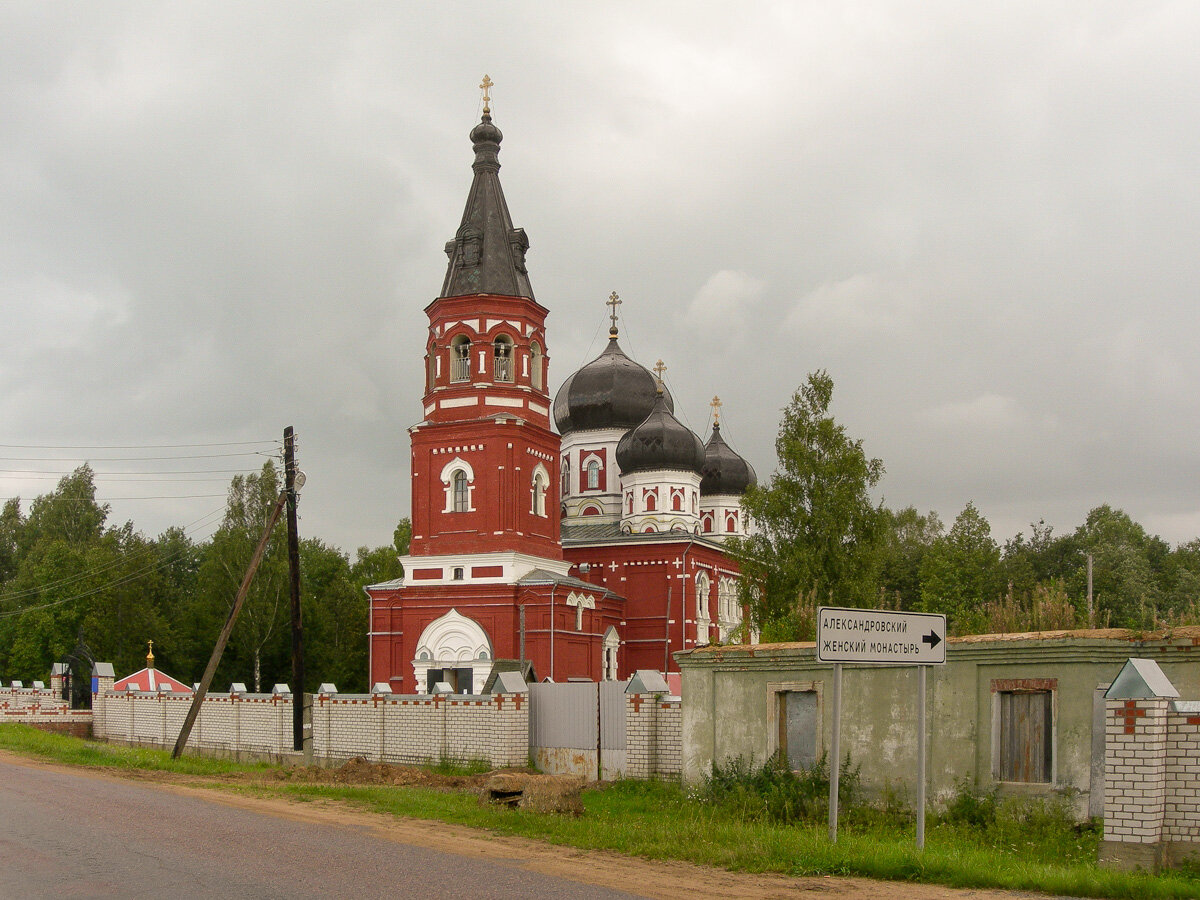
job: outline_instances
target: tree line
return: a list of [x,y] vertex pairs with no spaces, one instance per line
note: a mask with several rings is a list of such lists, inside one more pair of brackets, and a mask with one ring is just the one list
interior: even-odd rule
[[[816,608],[823,605],[946,613],[951,634],[996,633],[1098,627],[1157,629],[1200,622],[1200,538],[1174,547],[1146,530],[1122,510],[1097,505],[1074,530],[1057,535],[1042,519],[1000,544],[993,536],[989,522],[970,501],[947,528],[937,513],[909,507],[893,510],[871,498],[884,473],[883,461],[867,456],[861,439],[853,439],[829,412],[834,382],[824,370],[810,374],[784,410],[776,444],[778,467],[769,482],[749,490],[743,504],[756,531],[730,545],[742,567],[742,600],[750,612],[749,623],[764,641],[813,640]],[[1088,602],[1088,559],[1092,572],[1091,606]]]
[[[44,679],[53,663],[71,657],[112,662],[118,675],[144,667],[148,640],[154,640],[155,666],[188,683],[199,680],[281,488],[279,467],[269,460],[260,472],[233,477],[222,522],[210,539],[196,542],[181,527],[171,527],[152,540],[136,530],[132,522],[109,524],[110,506],[97,501],[94,472],[87,464],[62,479],[51,493],[35,498],[24,512],[19,497],[7,501],[0,512],[0,674],[7,679]],[[309,537],[300,543],[307,691],[328,680],[349,691],[366,691],[368,602],[362,586],[396,578],[403,574],[397,556],[407,552],[410,530],[407,518],[398,524],[392,545],[358,549],[354,557],[318,539]],[[258,691],[289,680],[291,671],[286,527],[282,518],[274,529],[214,681],[214,689],[243,681]]]

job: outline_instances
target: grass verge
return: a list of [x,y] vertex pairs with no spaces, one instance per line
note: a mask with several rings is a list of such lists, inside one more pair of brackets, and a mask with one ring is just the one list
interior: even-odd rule
[[861,824],[841,830],[837,844],[829,844],[824,826],[808,824],[782,824],[733,816],[728,810],[692,799],[676,786],[657,782],[624,781],[584,792],[585,815],[579,818],[531,813],[514,809],[479,806],[472,794],[448,793],[426,788],[283,783],[251,777],[272,767],[193,757],[173,761],[165,751],[119,747],[39,732],[24,726],[0,725],[0,748],[74,765],[164,771],[193,776],[244,776],[237,784],[213,783],[223,790],[303,800],[336,800],[379,813],[458,824],[584,849],[606,850],[653,859],[680,860],[738,871],[803,875],[848,875],[939,884],[957,887],[1038,891],[1075,897],[1140,898],[1151,900],[1200,897],[1200,877],[1190,873],[1145,874],[1108,871],[1083,858],[1056,861],[1025,850],[1013,851],[979,842],[969,829],[950,825],[930,828],[924,852],[914,848],[912,832],[884,824]]

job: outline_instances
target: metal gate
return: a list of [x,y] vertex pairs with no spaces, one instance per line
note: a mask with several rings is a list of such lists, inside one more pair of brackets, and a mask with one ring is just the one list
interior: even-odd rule
[[561,684],[530,684],[530,751],[535,762],[542,771],[553,774],[578,774],[590,779],[610,780],[624,775],[626,758],[625,705],[625,682],[572,682]]

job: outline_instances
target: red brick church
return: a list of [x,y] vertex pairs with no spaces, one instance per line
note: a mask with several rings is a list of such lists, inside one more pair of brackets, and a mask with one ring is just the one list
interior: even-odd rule
[[479,693],[497,658],[529,662],[536,680],[624,679],[640,668],[675,670],[671,652],[725,638],[743,619],[737,600],[737,567],[723,550],[723,539],[746,531],[740,496],[755,479],[754,469],[722,440],[718,421],[707,444],[675,418],[673,399],[658,376],[624,355],[618,343],[617,296],[613,294],[609,343],[601,355],[567,378],[550,403],[546,309],[535,300],[525,261],[529,242],[522,228],[514,227],[498,176],[501,132],[492,122],[486,94],[482,120],[471,132],[474,175],[460,227],[446,247],[449,263],[440,296],[424,310],[429,319],[422,421],[411,427],[412,540],[402,579],[370,586],[370,681],[389,683],[395,693],[425,692],[443,680],[460,693]]

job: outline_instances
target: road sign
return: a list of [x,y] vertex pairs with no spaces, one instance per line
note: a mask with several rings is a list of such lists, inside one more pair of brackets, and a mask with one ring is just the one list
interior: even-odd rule
[[946,619],[945,615],[846,608],[819,607],[817,622],[817,657],[821,662],[844,663],[864,663],[902,665],[944,665],[946,661]]

